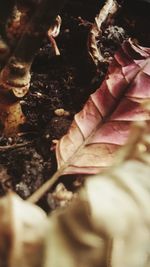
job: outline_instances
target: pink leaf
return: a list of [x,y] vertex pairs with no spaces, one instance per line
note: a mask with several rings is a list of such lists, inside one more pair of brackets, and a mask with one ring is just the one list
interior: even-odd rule
[[124,42],[120,50],[115,54],[113,62],[110,64],[106,78],[98,90],[90,96],[83,109],[79,113],[75,115],[74,120],[67,134],[61,138],[56,147],[56,152],[58,167],[63,169],[63,174],[72,173],[96,173],[112,165],[116,151],[126,143],[130,130],[130,124],[135,121],[150,120],[150,114],[144,110],[141,105],[145,100],[150,99],[150,48],[145,48],[135,44],[134,45],[131,40]]

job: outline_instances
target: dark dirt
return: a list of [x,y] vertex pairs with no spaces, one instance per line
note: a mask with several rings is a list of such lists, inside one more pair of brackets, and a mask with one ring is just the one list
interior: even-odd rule
[[[90,60],[88,56],[86,43],[89,30],[95,16],[98,12],[100,8],[99,0],[90,0],[71,0],[64,9],[61,15],[63,22],[60,34],[56,41],[62,55],[53,57],[51,46],[47,38],[43,41],[43,45],[34,60],[32,67],[32,79],[29,93],[21,100],[21,105],[24,113],[27,119],[27,124],[22,126],[18,135],[14,138],[7,138],[3,136],[0,137],[0,193],[1,195],[11,189],[17,192],[22,198],[26,199],[49,178],[55,171],[57,167],[54,150],[55,141],[63,136],[67,131],[72,121],[74,114],[80,110],[88,97],[101,83],[107,71],[108,64],[103,63],[97,70]],[[144,45],[150,45],[150,35],[148,26],[150,5],[135,0],[131,4],[131,0],[122,5],[123,7],[113,23],[113,25],[109,25],[104,29],[102,38],[98,40],[99,46],[105,58],[111,58],[120,44],[127,36],[131,36],[137,39]],[[78,178],[72,175],[69,179],[65,176],[61,180],[67,188],[73,190],[74,186],[73,182]],[[61,108],[67,111],[67,116],[56,116],[56,110]],[[48,205],[46,196],[45,195],[44,205]]]

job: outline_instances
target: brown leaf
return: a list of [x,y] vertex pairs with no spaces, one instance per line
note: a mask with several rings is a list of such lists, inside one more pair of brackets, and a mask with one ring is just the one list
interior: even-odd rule
[[145,100],[150,98],[150,48],[145,48],[135,44],[131,40],[124,42],[124,43],[119,51],[115,54],[114,59],[109,68],[108,73],[104,81],[98,90],[90,96],[82,111],[76,114],[68,133],[59,141],[56,148],[56,152],[58,164],[58,169],[62,168],[62,173],[96,173],[112,165],[116,152],[119,148],[125,144],[129,134],[131,123],[137,121],[150,121],[150,115],[149,111],[145,111],[141,105]]

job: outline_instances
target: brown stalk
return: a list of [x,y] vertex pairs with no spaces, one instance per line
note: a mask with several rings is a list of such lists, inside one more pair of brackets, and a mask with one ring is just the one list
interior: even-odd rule
[[116,0],[107,0],[105,4],[96,17],[94,22],[89,33],[87,45],[88,47],[88,52],[91,58],[95,65],[97,65],[101,62],[104,62],[105,60],[100,49],[97,45],[97,41],[102,35],[102,25],[110,20],[116,13],[119,7],[118,2],[117,4]]
[[[46,35],[49,28],[50,27],[54,28],[55,23],[55,19],[58,13],[59,13],[65,2],[65,0],[41,0],[43,1],[38,1],[39,3],[35,5],[35,12],[32,17],[28,16],[30,19],[26,26],[23,24],[24,31],[19,40],[16,47],[13,51],[13,55],[9,59],[7,64],[5,65],[0,74],[0,97],[1,107],[0,120],[2,125],[4,129],[4,133],[8,135],[15,133],[18,129],[18,124],[12,126],[10,118],[13,118],[12,110],[11,106],[16,104],[16,109],[18,109],[19,99],[25,95],[28,92],[30,84],[30,70],[35,54],[41,46],[43,39]],[[19,115],[17,120],[14,121],[19,122],[19,117],[23,119],[23,114],[20,107],[20,111],[15,113]],[[6,35],[10,37],[10,26],[5,31]],[[13,97],[13,101],[7,101],[11,94]],[[6,19],[10,18],[10,11]],[[2,116],[5,112],[6,116]],[[9,124],[5,122],[8,120]],[[22,123],[22,119],[20,122]],[[35,1],[28,1],[31,2]]]

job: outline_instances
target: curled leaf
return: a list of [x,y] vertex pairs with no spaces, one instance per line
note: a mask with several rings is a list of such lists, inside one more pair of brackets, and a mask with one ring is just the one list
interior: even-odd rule
[[51,26],[48,31],[48,37],[51,43],[54,54],[55,55],[60,55],[60,51],[59,50],[56,42],[54,38],[58,36],[60,32],[60,29],[62,21],[60,16],[58,15],[55,20],[54,25]]
[[62,21],[61,17],[58,15],[55,20],[54,25],[51,26],[48,31],[48,35],[50,38],[50,36],[54,37],[54,38],[58,36],[60,32],[60,29]]
[[56,149],[56,153],[58,164],[58,169],[61,168],[63,173],[96,173],[112,165],[116,151],[125,144],[129,134],[131,123],[137,121],[150,121],[150,112],[145,110],[141,105],[145,100],[150,98],[150,48],[145,48],[138,45],[129,40],[129,41],[124,42],[120,50],[115,54],[113,62],[110,65],[106,78],[98,90],[90,96],[82,111],[76,114],[68,133],[58,142]]

